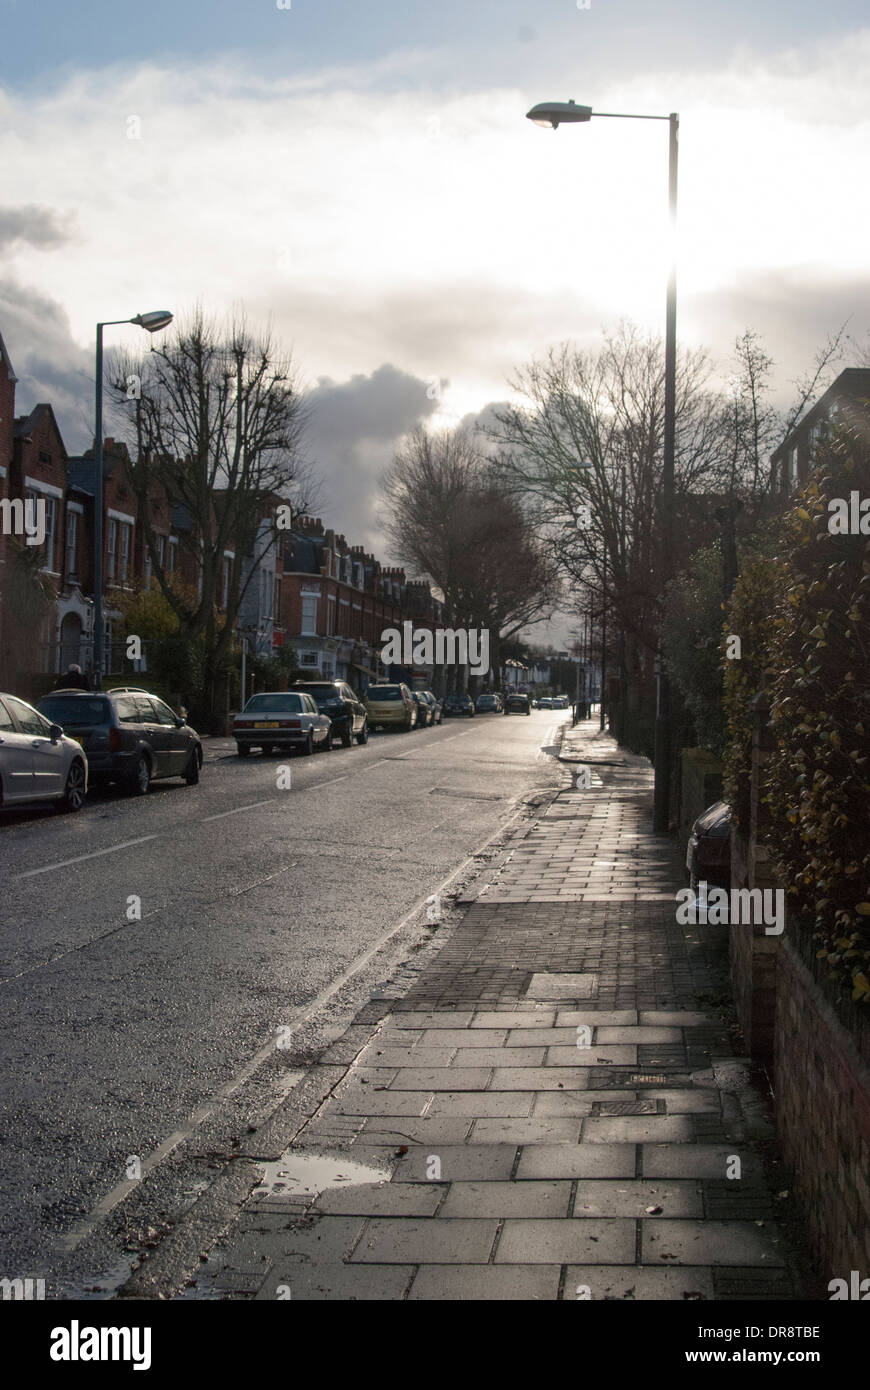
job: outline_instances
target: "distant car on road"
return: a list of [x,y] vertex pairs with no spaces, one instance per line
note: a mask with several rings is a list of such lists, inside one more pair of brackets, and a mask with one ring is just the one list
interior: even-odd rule
[[77,689],[55,690],[38,702],[38,710],[48,719],[62,726],[65,732],[80,744],[87,756],[91,783],[110,781],[120,784],[129,794],[144,795],[154,780],[181,776],[190,786],[198,783],[202,760],[202,747],[198,734],[162,700],[139,687],[121,687],[103,692],[88,692]]
[[730,846],[731,812],[729,804],[724,801],[718,801],[708,808],[693,824],[687,848],[686,865],[692,889],[696,889],[701,881],[711,886],[731,890],[731,863]]
[[81,809],[87,792],[88,764],[86,755],[78,742],[65,734],[58,723],[42,715],[32,706],[16,697],[3,694],[0,698],[0,807],[23,802],[51,799],[62,809],[75,812]]
[[462,716],[473,717],[475,713],[474,703],[468,694],[449,694],[444,701],[443,712],[445,716]]
[[483,693],[477,697],[475,704],[475,711],[478,713],[493,713],[497,714],[502,712],[502,706],[498,695],[491,693]]
[[292,689],[305,691],[312,696],[320,712],[330,717],[334,736],[338,734],[344,747],[350,747],[355,739],[358,745],[364,745],[368,739],[368,718],[365,705],[348,684],[340,680],[330,681],[309,681],[297,680]]
[[528,694],[514,693],[507,697],[504,713],[508,715],[515,712],[530,715],[531,711],[530,700]]
[[314,699],[308,692],[295,690],[282,692],[261,692],[251,697],[240,714],[234,716],[233,735],[240,756],[247,756],[253,747],[260,747],[265,756],[277,748],[298,748],[303,755],[311,755],[317,747],[328,751],[332,748],[332,724],[329,715],[320,712]]
[[439,725],[443,722],[443,703],[431,690],[425,690],[422,693],[431,705],[433,712],[433,716],[432,723]]
[[434,711],[424,691],[412,690],[411,693],[417,707],[417,728],[425,728],[434,723]]
[[365,700],[370,726],[374,728],[387,727],[398,727],[408,732],[415,727],[418,717],[418,707],[408,686],[403,683],[385,683],[369,686]]

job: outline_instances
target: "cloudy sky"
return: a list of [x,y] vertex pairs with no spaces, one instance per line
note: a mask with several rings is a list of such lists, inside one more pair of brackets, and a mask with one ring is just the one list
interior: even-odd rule
[[[41,399],[53,402],[71,452],[90,442],[93,323],[163,306],[181,312],[199,302],[220,316],[240,305],[291,349],[314,406],[309,447],[323,474],[321,514],[352,540],[382,549],[373,515],[376,481],[400,436],[421,420],[448,424],[505,398],[512,368],[565,338],[592,348],[622,316],[661,331],[667,255],[667,125],[606,120],[544,132],[522,118],[537,100],[574,98],[604,112],[681,113],[678,331],[683,343],[706,343],[725,365],[734,338],[746,325],[758,329],[775,359],[781,401],[822,340],[847,318],[857,340],[870,328],[868,138],[870,134],[870,20],[860,0],[590,0],[283,0],[39,0],[0,0],[3,203],[0,209],[0,327],[19,377],[19,412]],[[107,330],[133,347],[136,328]]]

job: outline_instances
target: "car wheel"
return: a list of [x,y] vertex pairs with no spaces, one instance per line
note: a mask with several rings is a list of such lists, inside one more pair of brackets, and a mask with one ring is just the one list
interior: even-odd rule
[[[325,739],[322,744],[323,749],[326,751],[331,751],[333,747],[333,733],[331,725],[327,731]],[[342,739],[343,746],[349,746],[349,743],[344,745],[344,739]]]
[[361,730],[356,736],[357,745],[363,746],[367,743],[369,734],[368,725],[365,721]]
[[261,745],[261,751],[263,756],[267,756],[272,753],[273,749],[273,745],[269,743],[265,743]]
[[352,746],[353,742],[353,726],[352,717],[349,716],[345,724],[342,729],[341,736],[341,742],[343,747],[348,748]]
[[195,785],[199,783],[200,763],[198,751],[195,746],[191,751],[183,776],[184,780],[187,785]]
[[128,795],[144,795],[148,792],[152,776],[151,764],[147,756],[143,753],[138,756],[134,772],[127,783]]
[[59,804],[62,810],[68,812],[77,812],[82,808],[85,798],[85,785],[86,781],[84,768],[82,763],[77,758],[70,766],[63,795]]
[[237,750],[238,756],[243,757],[249,756],[251,751],[250,745],[237,744]]
[[309,730],[306,741],[302,747],[301,751],[304,756],[311,756],[314,750],[313,735]]

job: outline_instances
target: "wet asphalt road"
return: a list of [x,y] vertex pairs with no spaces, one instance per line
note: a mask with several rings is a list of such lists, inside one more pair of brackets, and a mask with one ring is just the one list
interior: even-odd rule
[[[566,716],[543,710],[529,717],[480,716],[413,733],[373,735],[368,745],[304,758],[277,754],[239,759],[230,740],[208,740],[201,784],[156,783],[147,797],[127,799],[111,791],[93,797],[78,816],[58,816],[50,809],[0,814],[0,990],[3,1014],[0,1131],[0,1276],[52,1276],[60,1242],[124,1179],[128,1155],[149,1156],[177,1130],[195,1128],[197,1110],[251,1067],[285,1021],[317,998],[506,822],[518,797],[553,783],[553,762],[540,751]],[[276,787],[280,766],[291,767],[291,789]]]

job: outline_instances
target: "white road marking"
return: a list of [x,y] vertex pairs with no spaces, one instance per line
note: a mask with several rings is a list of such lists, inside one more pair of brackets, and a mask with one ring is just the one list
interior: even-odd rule
[[236,814],[251,809],[268,805],[278,799],[274,797],[256,803],[252,803],[204,818],[202,824],[208,823],[224,817]]
[[10,876],[13,880],[24,879],[88,860],[92,858],[101,856],[158,838],[156,833],[82,855],[46,866]]

